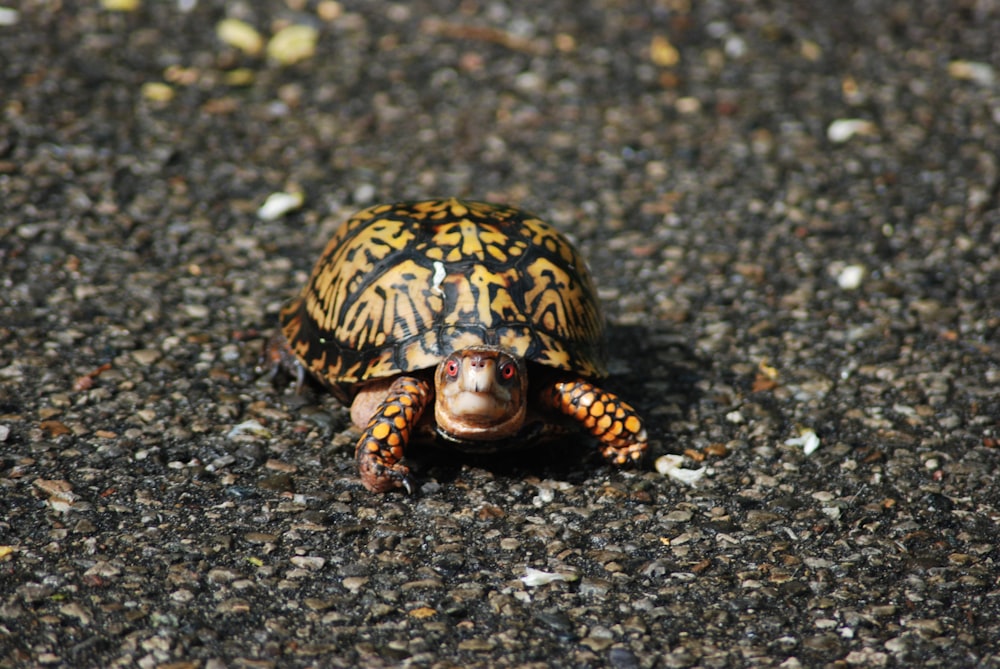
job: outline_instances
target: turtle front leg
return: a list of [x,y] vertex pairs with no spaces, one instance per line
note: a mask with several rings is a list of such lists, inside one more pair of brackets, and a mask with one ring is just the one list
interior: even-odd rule
[[618,465],[640,462],[644,458],[647,448],[647,435],[641,420],[633,407],[616,395],[583,380],[574,380],[556,383],[541,392],[541,404],[575,419],[589,432],[599,440],[602,454],[606,459]]
[[385,492],[402,486],[409,494],[413,492],[414,486],[407,467],[400,462],[413,430],[433,397],[432,387],[427,381],[413,377],[401,376],[392,383],[385,396],[370,419],[356,447],[356,457],[362,484],[372,492]]

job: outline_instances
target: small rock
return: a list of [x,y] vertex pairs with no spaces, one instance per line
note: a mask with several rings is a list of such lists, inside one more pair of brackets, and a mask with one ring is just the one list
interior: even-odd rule
[[271,38],[267,46],[268,57],[282,65],[290,65],[310,58],[314,55],[319,32],[314,27],[303,25],[291,25],[282,29]]
[[165,103],[170,101],[174,98],[175,94],[174,88],[164,82],[148,82],[142,85],[141,92],[143,98],[152,102]]
[[151,366],[161,359],[162,353],[155,349],[141,349],[132,351],[130,355],[136,363],[142,366]]
[[187,603],[194,599],[194,594],[190,590],[182,588],[171,593],[169,598],[173,601],[179,603]]
[[368,583],[369,577],[351,576],[343,579],[342,584],[346,589],[353,593],[358,591]]
[[324,566],[326,561],[323,557],[315,556],[294,556],[290,558],[290,562],[295,566],[313,571],[319,570]]
[[216,607],[216,612],[224,614],[233,614],[246,613],[252,610],[250,603],[246,600],[238,598],[225,600]]
[[70,602],[60,607],[60,613],[64,615],[76,618],[80,621],[82,625],[89,625],[93,618],[92,613],[80,604],[74,602]]
[[216,35],[223,42],[238,49],[251,56],[258,55],[263,50],[264,40],[258,31],[248,23],[237,19],[229,18],[220,21],[216,26]]
[[458,650],[462,651],[481,652],[486,652],[492,650],[496,643],[491,639],[474,638],[461,641],[458,645]]

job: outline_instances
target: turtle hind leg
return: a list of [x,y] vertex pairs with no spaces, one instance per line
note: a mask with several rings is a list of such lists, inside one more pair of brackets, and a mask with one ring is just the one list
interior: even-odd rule
[[266,375],[267,381],[274,385],[287,383],[287,378],[294,378],[294,385],[297,395],[302,392],[307,376],[306,370],[296,357],[290,348],[284,335],[279,331],[267,339],[261,352],[258,363],[258,370]]
[[390,386],[385,397],[374,412],[357,444],[355,455],[357,460],[362,484],[371,492],[384,492],[401,487],[411,494],[414,489],[414,483],[408,468],[400,462],[414,429],[433,397],[433,391],[429,382],[414,377],[400,376]]
[[602,456],[617,465],[642,462],[647,450],[647,435],[641,420],[634,408],[615,394],[601,389],[582,379],[555,383],[541,393],[541,401],[544,406],[573,418],[591,434],[599,440]]

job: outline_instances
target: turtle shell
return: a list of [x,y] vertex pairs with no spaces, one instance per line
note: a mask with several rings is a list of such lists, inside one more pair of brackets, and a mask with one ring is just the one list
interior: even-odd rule
[[291,350],[304,368],[327,386],[341,389],[369,380],[434,367],[454,351],[473,346],[493,346],[541,365],[594,379],[606,375],[602,317],[592,280],[580,255],[558,230],[527,212],[508,206],[452,199],[380,205],[363,210],[345,222],[329,241],[301,294],[281,311],[281,328]]

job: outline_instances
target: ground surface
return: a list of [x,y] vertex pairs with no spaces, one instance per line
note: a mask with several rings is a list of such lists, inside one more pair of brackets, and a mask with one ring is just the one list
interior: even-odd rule
[[[278,667],[371,666],[855,667],[999,666],[1000,383],[1000,6],[987,1],[727,2],[475,2],[148,2],[134,11],[108,12],[97,3],[25,0],[0,20],[0,273],[0,666]],[[413,465],[423,484],[416,495],[371,496],[356,481],[346,412],[330,396],[270,388],[253,369],[280,305],[298,289],[338,219],[370,202],[447,195],[492,199],[525,206],[569,232],[590,260],[612,327],[613,386],[647,416],[655,455],[682,454],[682,467],[702,474],[694,487],[653,471],[609,470],[584,440],[485,462],[420,453]],[[217,23],[240,18],[268,38],[288,23],[318,28],[317,52],[294,65],[248,54],[216,37]],[[256,211],[276,191],[301,191],[305,204],[275,221],[262,221]],[[522,581],[530,568],[555,577]],[[810,429],[820,444],[807,456]]]

